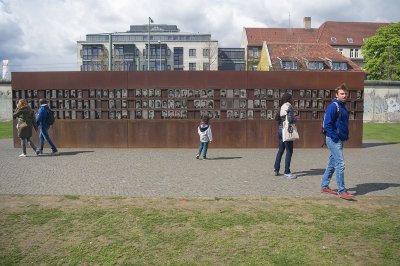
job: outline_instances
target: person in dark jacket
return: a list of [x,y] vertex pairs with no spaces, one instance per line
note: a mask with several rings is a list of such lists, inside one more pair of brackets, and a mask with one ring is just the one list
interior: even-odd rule
[[[347,90],[347,85],[343,83],[335,89],[336,97],[330,105],[326,109],[323,127],[326,133],[326,144],[330,151],[330,153],[327,167],[322,178],[321,187],[321,192],[335,195],[338,193],[341,198],[348,199],[352,198],[354,196],[346,191],[344,179],[344,172],[345,166],[343,152],[343,147],[344,143],[349,137],[349,114],[346,108]],[[330,188],[329,186],[332,175],[336,170],[337,193]]]
[[23,153],[18,156],[23,157],[27,156],[26,146],[27,142],[32,148],[37,155],[38,153],[37,148],[31,140],[32,134],[32,127],[37,131],[37,127],[34,113],[32,109],[28,105],[27,101],[24,99],[20,99],[17,104],[17,108],[13,114],[13,119],[18,118],[17,125],[18,136],[21,140],[21,144]]
[[283,142],[282,133],[283,127],[283,123],[287,117],[290,124],[296,123],[296,117],[295,117],[293,108],[291,104],[292,100],[292,95],[288,93],[284,93],[281,98],[280,105],[280,109],[277,114],[275,118],[278,123],[278,150],[275,161],[274,166],[274,175],[279,177],[280,165],[283,154],[286,149],[285,166],[284,175],[290,179],[295,179],[298,177],[292,173],[290,169],[291,160],[293,152],[293,141],[287,141]]
[[47,118],[49,115],[50,109],[47,103],[46,99],[40,99],[39,102],[40,105],[37,116],[37,125],[40,129],[40,136],[39,134],[40,139],[39,154],[43,154],[44,143],[45,139],[49,144],[52,150],[52,155],[56,155],[58,151],[55,145],[51,139],[48,133],[48,130],[50,126],[47,124]]

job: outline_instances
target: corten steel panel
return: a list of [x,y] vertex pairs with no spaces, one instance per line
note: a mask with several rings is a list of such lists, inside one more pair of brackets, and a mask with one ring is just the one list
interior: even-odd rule
[[197,121],[189,120],[173,120],[169,121],[161,120],[127,120],[128,126],[128,142],[127,146],[131,148],[133,147],[148,148],[192,148],[198,146]]
[[99,72],[94,72],[12,72],[12,86],[14,90],[35,89],[76,89],[107,88],[127,88],[127,72]]
[[[222,72],[208,71],[189,71],[185,72],[67,72],[13,73],[12,90],[27,89],[55,89],[126,88],[171,88],[175,87],[199,89],[208,88],[242,88],[246,89],[263,88],[318,89],[333,89],[342,82],[346,82],[352,90],[363,90],[363,73],[345,72],[243,72],[226,71]],[[178,147],[190,148],[197,147],[199,141],[196,131],[199,120],[79,120],[58,120],[50,132],[58,147]],[[272,120],[236,120],[216,119],[211,122],[215,141],[211,147],[222,148],[272,148],[277,147],[277,133],[276,122]],[[319,148],[323,142],[320,133],[321,119],[315,120],[302,118],[297,124],[301,139],[295,142],[295,147]],[[362,147],[362,119],[350,121],[350,140],[346,143],[346,147]],[[14,128],[14,147],[20,145]],[[38,143],[37,135],[34,133],[34,140]],[[215,100],[219,100],[217,91]]]

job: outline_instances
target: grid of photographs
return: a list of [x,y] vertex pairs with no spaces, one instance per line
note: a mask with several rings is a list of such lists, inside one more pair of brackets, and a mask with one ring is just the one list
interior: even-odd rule
[[[296,112],[304,119],[322,119],[325,108],[331,103],[335,91],[326,89],[281,89],[273,88],[237,89],[221,89],[159,88],[153,89],[65,89],[35,90],[13,90],[13,107],[16,108],[16,102],[21,98],[25,98],[33,109],[39,108],[39,98],[47,98],[49,105],[56,113],[58,119],[197,119],[205,115],[215,119],[274,119],[275,115],[279,109],[279,100],[285,92],[293,94],[293,106]],[[363,103],[363,90],[351,90],[349,94],[349,100],[347,104],[351,119],[362,119]]]

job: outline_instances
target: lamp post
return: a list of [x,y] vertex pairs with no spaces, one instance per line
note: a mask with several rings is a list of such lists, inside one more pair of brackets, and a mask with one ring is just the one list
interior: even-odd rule
[[112,71],[112,33],[109,33],[109,51],[108,56],[109,54],[108,59],[109,59],[108,62],[108,70],[111,71]]
[[149,17],[148,24],[148,54],[147,52],[148,65],[147,69],[149,72],[150,68],[150,23],[154,23],[154,21],[150,18],[152,17]]
[[161,42],[159,39],[158,41],[160,49],[160,72],[162,69],[162,61],[161,57],[162,51],[161,46]]

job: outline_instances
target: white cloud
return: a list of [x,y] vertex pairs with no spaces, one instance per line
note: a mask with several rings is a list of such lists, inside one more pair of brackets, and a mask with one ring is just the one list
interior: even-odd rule
[[0,0],[0,59],[10,59],[11,71],[43,71],[76,70],[77,57],[76,42],[85,39],[85,34],[107,32],[128,31],[131,24],[146,24],[149,16],[153,18],[156,24],[176,24],[183,32],[190,32],[211,33],[213,38],[219,41],[220,47],[239,47],[242,34],[243,27],[288,27],[290,13],[290,26],[295,27],[302,27],[304,16],[312,16],[312,27],[317,27],[326,20],[347,21],[366,21],[399,22],[400,1],[396,0],[385,1],[371,0],[282,0],[278,1],[266,0],[225,0],[193,0],[189,1],[175,0],[87,0],[83,1],[73,0]]

